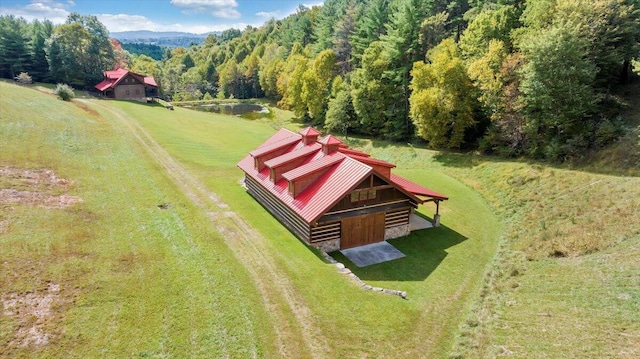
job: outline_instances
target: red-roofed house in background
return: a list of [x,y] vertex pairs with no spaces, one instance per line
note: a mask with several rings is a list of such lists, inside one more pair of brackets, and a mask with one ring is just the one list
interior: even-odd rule
[[148,98],[153,98],[158,96],[158,87],[153,77],[135,73],[122,68],[118,68],[111,71],[104,71],[104,80],[94,87],[101,92],[104,97],[115,99],[125,99],[142,101],[146,102]]
[[432,201],[436,203],[436,213],[433,225],[439,226],[439,202],[449,198],[391,173],[394,164],[372,158],[364,152],[350,149],[337,138],[330,135],[318,140],[321,133],[309,127],[297,133],[283,128],[238,163],[238,167],[244,171],[247,191],[290,230],[307,244],[328,252],[379,242],[408,235],[410,231],[410,219],[419,204]]

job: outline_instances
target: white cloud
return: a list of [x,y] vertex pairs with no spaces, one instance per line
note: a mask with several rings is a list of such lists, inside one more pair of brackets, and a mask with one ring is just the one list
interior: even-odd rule
[[255,16],[269,19],[274,18],[278,18],[280,11],[276,11],[268,12],[262,11],[257,13],[256,12]]
[[178,23],[168,24],[159,24],[142,15],[116,14],[98,14],[97,17],[100,22],[104,24],[107,29],[111,32],[132,31],[146,30],[155,31],[174,31],[194,33],[199,34],[218,31],[223,31],[232,28],[243,29],[250,24],[245,23],[223,24],[211,24],[207,25],[197,24],[182,24]]
[[241,14],[235,9],[238,5],[236,0],[171,0],[171,4],[180,8],[182,8],[185,13],[208,13],[218,18],[233,19],[241,18]]
[[146,30],[155,31],[164,30],[164,27],[159,24],[155,23],[146,17],[141,15],[115,14],[98,14],[96,16],[101,23],[111,32],[142,30]]
[[28,4],[23,6],[5,7],[0,7],[0,15],[13,15],[17,17],[22,17],[29,21],[36,19],[47,19],[57,24],[64,23],[69,13],[69,9],[74,5],[73,1],[65,2],[67,3],[48,0],[34,1],[33,0]]

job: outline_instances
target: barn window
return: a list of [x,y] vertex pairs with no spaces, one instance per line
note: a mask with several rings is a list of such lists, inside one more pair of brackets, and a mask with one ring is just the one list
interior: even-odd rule
[[350,196],[351,202],[366,201],[366,200],[375,199],[376,197],[376,190],[372,189],[367,190],[367,189],[363,190],[357,190],[352,192]]

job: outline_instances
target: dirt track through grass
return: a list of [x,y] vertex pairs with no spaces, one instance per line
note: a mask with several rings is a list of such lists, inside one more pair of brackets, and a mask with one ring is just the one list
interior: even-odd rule
[[331,357],[331,351],[327,341],[315,324],[311,312],[287,275],[270,260],[269,250],[265,244],[265,238],[247,224],[240,216],[229,210],[229,206],[192,176],[163,148],[155,140],[149,133],[133,119],[110,106],[95,104],[101,108],[110,112],[127,130],[131,132],[154,160],[161,165],[174,181],[195,204],[208,214],[216,228],[223,236],[225,241],[236,257],[248,271],[262,297],[277,336],[277,347],[282,357],[311,357],[316,358]]

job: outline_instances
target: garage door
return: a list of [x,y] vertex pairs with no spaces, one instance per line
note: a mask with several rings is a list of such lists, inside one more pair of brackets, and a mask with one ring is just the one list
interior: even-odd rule
[[345,249],[383,241],[385,232],[385,212],[377,213],[360,216],[346,218],[342,220],[342,228],[340,249]]

